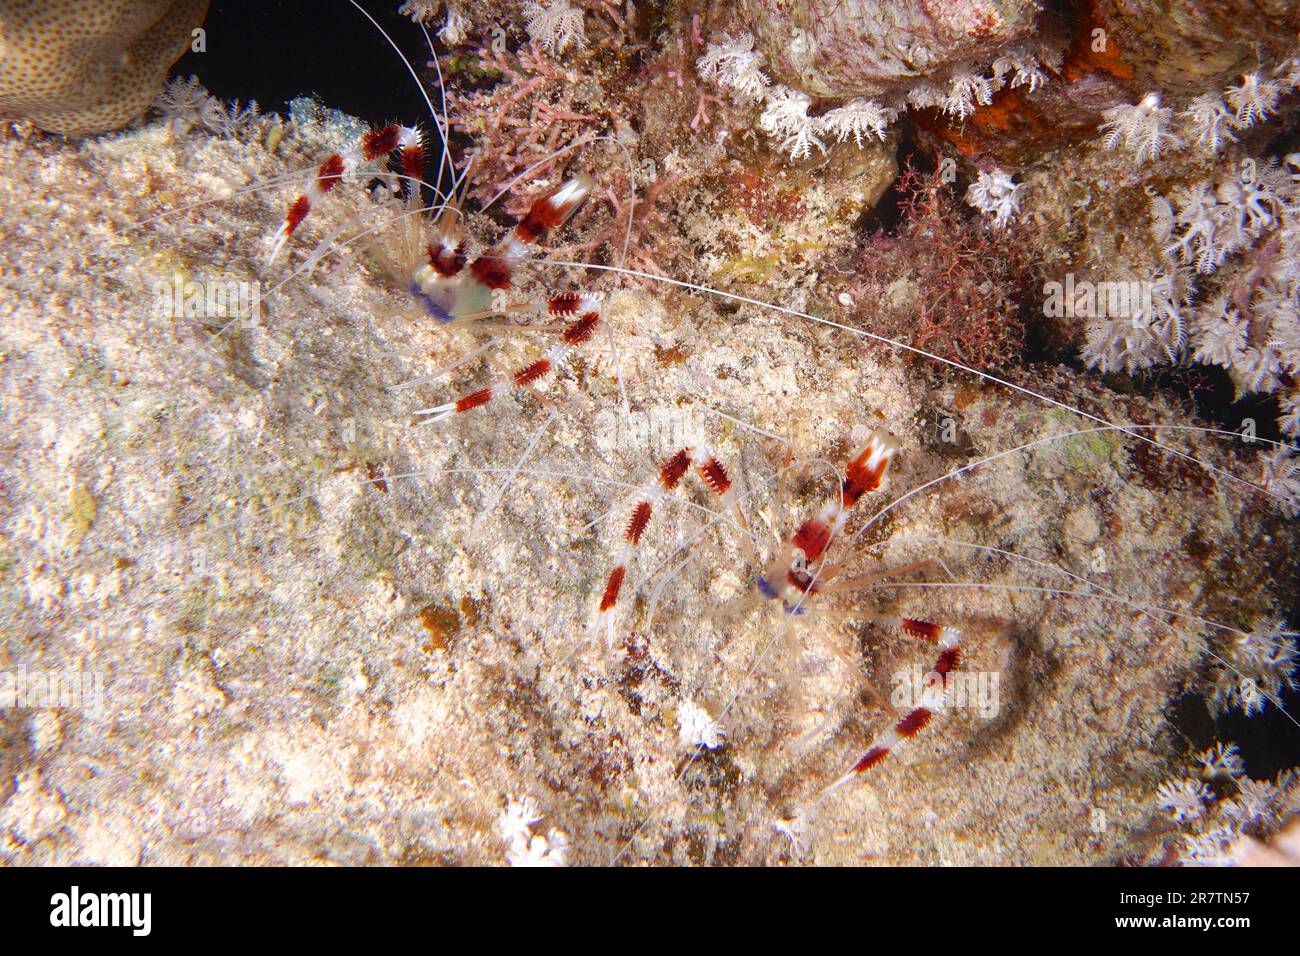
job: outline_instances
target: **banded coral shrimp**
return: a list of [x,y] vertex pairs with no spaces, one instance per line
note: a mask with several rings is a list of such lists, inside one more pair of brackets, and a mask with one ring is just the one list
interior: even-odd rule
[[[592,421],[566,411],[556,422],[556,443],[540,445],[522,462],[537,432],[536,419],[507,412],[476,421],[467,409],[461,447],[437,449],[439,440],[387,432],[381,437],[358,435],[386,465],[383,476],[368,478],[362,485],[392,497],[381,504],[431,524],[439,540],[412,528],[405,546],[370,525],[394,519],[373,514],[340,523],[337,537],[387,545],[373,550],[398,568],[421,552],[398,589],[421,594],[411,583],[438,568],[437,600],[428,590],[431,671],[448,681],[480,668],[463,695],[489,709],[499,704],[504,721],[485,734],[509,742],[508,773],[474,765],[481,778],[478,809],[467,820],[483,817],[484,793],[551,788],[550,815],[572,831],[576,844],[610,842],[621,855],[652,808],[656,830],[642,830],[633,849],[653,858],[722,860],[780,858],[770,825],[783,817],[771,803],[806,796],[784,770],[790,765],[777,746],[803,738],[808,729],[773,717],[765,703],[729,686],[751,676],[737,657],[707,680],[724,635],[715,630],[682,628],[680,623],[706,619],[700,610],[726,592],[728,582],[749,588],[737,573],[737,550],[725,542],[705,550],[710,557],[671,576],[676,603],[662,603],[649,633],[649,657],[632,661],[615,680],[553,665],[572,650],[572,636],[584,630],[605,581],[611,551],[606,538],[572,547],[565,532],[574,528],[574,506],[597,518],[621,489],[632,494],[645,470],[641,456],[599,426],[600,414],[613,415],[615,388],[607,374],[584,390],[605,405]],[[1024,596],[1018,609],[955,607],[969,635],[1009,617],[1011,637],[972,642],[971,661],[991,672],[999,651],[1014,647],[1013,663],[1027,672],[1022,708],[995,733],[950,725],[921,746],[940,748],[930,760],[882,768],[888,788],[845,788],[836,794],[837,825],[850,835],[817,849],[827,859],[851,859],[864,851],[893,859],[994,859],[996,851],[962,846],[961,831],[977,829],[981,809],[1000,816],[994,831],[1008,853],[1047,853],[1044,834],[1066,832],[1075,837],[1074,858],[1115,849],[1119,827],[1094,848],[1089,821],[1094,806],[1121,820],[1134,809],[1106,788],[1126,786],[1083,770],[1090,758],[1119,753],[1136,768],[1156,766],[1162,757],[1150,736],[1169,695],[1170,673],[1188,673],[1198,655],[1185,648],[1176,663],[1139,643],[1118,653],[1103,638],[1106,618],[1084,618],[1065,601],[1050,610]],[[613,323],[621,311],[663,339],[659,355],[644,347],[623,350],[631,397],[645,409],[707,406],[749,412],[756,426],[835,462],[851,459],[843,437],[874,408],[908,446],[901,461],[941,463],[943,452],[913,453],[925,429],[916,424],[917,409],[935,406],[935,396],[894,362],[859,354],[861,329],[823,324],[813,331],[765,320],[767,313],[816,323],[811,312],[777,311],[750,296],[741,318],[720,315],[702,299],[716,290],[680,286],[675,300],[668,281],[655,294],[628,292],[610,306]],[[992,524],[999,505],[1022,537],[1037,533],[1042,554],[1064,550],[1075,563],[1093,559],[1092,549],[1053,541],[1067,522],[1092,546],[1113,513],[1137,522],[1139,495],[1103,508],[1081,500],[1106,485],[1090,480],[1089,471],[1116,480],[1134,468],[1108,441],[1097,447],[1078,435],[1087,448],[1077,456],[1036,462],[1068,486],[1045,515],[1032,506],[1058,494],[1047,487],[1026,495],[1023,475],[1003,488],[1001,497],[974,491],[949,496],[929,514],[929,536],[971,524],[965,512],[983,516],[973,524]],[[940,398],[979,445],[992,451],[1025,443],[1024,431],[1063,424],[1040,410],[1032,394],[1018,397],[950,384]],[[706,702],[713,713],[727,712],[729,742],[719,755],[693,758],[702,773],[679,787],[672,714],[681,707],[675,688],[722,695]],[[1047,797],[1038,796],[1032,823],[1005,812],[1009,782],[1028,767],[1058,783]],[[849,746],[838,746],[799,765],[814,790],[838,779]],[[798,624],[808,645],[845,646],[845,624],[810,613]],[[835,688],[819,702],[821,711],[852,709],[857,675],[841,668],[826,679]],[[346,473],[329,478],[312,499],[332,520],[356,479]],[[429,351],[429,340],[371,315],[390,353],[410,342],[412,355]],[[360,404],[365,413],[346,417],[404,421],[412,406],[401,398]],[[762,473],[726,429],[711,441],[721,460],[740,459],[742,472]],[[496,641],[455,631],[441,619],[481,614],[492,621]],[[1147,585],[1136,550],[1123,559],[1107,553],[1109,573]],[[1171,543],[1189,534],[1184,513],[1157,522],[1152,536]],[[479,518],[504,476],[513,476],[509,495],[487,530]],[[1232,492],[1211,488],[1218,514],[1213,526],[1227,534],[1235,519],[1224,502]],[[1155,689],[1116,717],[1114,697],[1143,683]],[[1127,598],[1151,606],[1174,607],[1164,592],[1177,584],[1152,580],[1159,593]],[[775,764],[774,799],[748,771],[766,762]],[[374,352],[364,368],[377,392],[403,379],[373,380],[386,359]],[[761,629],[750,644],[732,640],[722,654],[761,650],[769,635]],[[1123,401],[1099,399],[1105,420],[1128,421]],[[1073,725],[1058,712],[1082,700],[1094,711]],[[1049,752],[1064,721],[1075,744],[1065,754]],[[927,834],[939,806],[958,808],[948,825]],[[596,505],[579,468],[606,482]],[[783,690],[790,682],[762,667],[753,677]],[[1224,472],[1230,463],[1197,445],[1194,453]],[[1060,614],[1060,628],[1030,627],[1036,615]],[[874,725],[838,738],[865,744],[873,739]],[[1094,699],[1088,692],[1100,673],[1114,684]],[[1130,748],[1124,718],[1131,713],[1141,725]],[[571,261],[554,266],[571,276],[590,265]],[[825,488],[804,495],[799,504],[816,508]],[[325,276],[307,294],[331,296]],[[626,628],[629,636],[641,630],[635,606]],[[979,769],[972,770],[951,756],[953,745]],[[1105,602],[1080,600],[1098,615],[1105,614]],[[664,357],[679,344],[695,358]],[[465,596],[487,606],[483,611],[465,609]],[[794,625],[777,613],[779,632]],[[340,243],[328,241],[321,249],[332,254]],[[373,675],[367,680],[394,681],[393,675]],[[1027,804],[1023,781],[1016,802]],[[582,439],[596,436],[596,452]],[[1002,537],[982,546],[1006,546]],[[493,678],[508,689],[492,691]],[[522,740],[531,752],[514,752]],[[1083,783],[1059,784],[1072,776]],[[340,552],[356,546],[337,542]]]
[[[889,784],[880,784],[880,805],[873,799],[867,805],[873,823],[855,819],[847,826],[835,810],[830,815],[859,841],[868,830],[887,847],[904,831],[910,835],[900,841],[916,848],[926,843],[936,818],[926,815],[918,827],[915,815],[918,804],[945,807],[944,813],[970,812],[968,787],[985,777],[1001,778],[993,793],[1017,793],[1016,799],[1028,801],[1016,811],[1038,822],[1053,820],[1060,833],[1075,835],[1096,824],[1081,820],[1077,795],[1063,797],[1038,778],[1033,783],[1001,776],[1009,767],[986,747],[996,748],[1012,741],[1018,749],[1043,747],[1050,740],[1092,737],[1087,749],[1097,755],[1120,741],[1119,757],[1131,769],[1143,759],[1141,754],[1123,752],[1124,743],[1141,742],[1145,733],[1138,728],[1157,718],[1150,708],[1154,700],[1108,700],[1108,692],[1095,686],[1098,660],[1110,661],[1104,671],[1113,680],[1117,656],[1125,667],[1136,667],[1152,679],[1167,682],[1170,674],[1160,672],[1189,649],[1178,632],[1186,626],[1204,628],[1231,646],[1233,629],[1178,611],[1149,604],[1129,586],[1122,592],[1108,585],[1109,574],[1087,558],[1086,548],[1068,563],[1057,562],[1049,551],[1036,558],[1042,529],[1033,528],[1025,513],[1012,518],[1027,502],[1005,494],[1018,483],[1015,479],[998,490],[984,489],[990,497],[981,506],[1005,509],[1002,516],[1013,521],[1015,547],[982,542],[997,540],[969,527],[957,538],[946,531],[948,509],[965,507],[981,493],[973,486],[950,491],[935,513],[905,518],[898,513],[917,506],[909,500],[977,471],[982,476],[971,484],[983,484],[989,467],[1000,461],[999,471],[1028,451],[1058,474],[1063,463],[1053,445],[1082,441],[1093,442],[1121,430],[1119,426],[1098,426],[1048,434],[970,462],[922,482],[884,504],[841,543],[825,528],[828,511],[834,512],[839,489],[854,488],[852,464],[841,480],[829,484],[830,501],[792,532],[786,527],[788,545],[775,562],[751,567],[751,584],[764,598],[781,596],[785,622],[793,624],[803,614],[812,620],[799,620],[800,634],[787,627],[754,625],[754,642],[737,659],[719,652],[720,671],[744,673],[745,687],[768,687],[768,692],[750,690],[763,704],[752,711],[734,695],[707,700],[726,731],[737,732],[736,739],[771,733],[763,758],[749,767],[757,780],[767,780],[768,797],[791,814],[773,825],[792,840],[797,854],[809,851],[804,842],[816,830],[823,801],[860,774],[875,773],[892,751],[902,746],[936,755],[946,750],[943,744],[915,738],[918,733],[951,734],[955,725],[966,740],[936,768],[932,758],[916,761],[904,772],[910,776],[906,783],[890,772]],[[919,690],[926,675],[932,680],[955,665],[972,669],[959,676],[991,681],[992,696],[997,699],[1000,680],[1003,695],[988,714],[980,711],[974,682],[956,690],[967,698],[956,711],[942,707],[941,682],[932,683],[936,696],[927,697]],[[901,652],[888,635],[874,630],[859,634],[861,654],[877,677],[863,686],[856,661],[859,652],[824,624],[848,620],[872,621],[902,629],[907,636],[920,639],[921,649]],[[790,545],[819,546],[825,538],[851,553],[827,564],[825,594],[818,593],[820,567],[810,575],[790,562]],[[1130,649],[1121,651],[1112,646],[1111,635],[1131,628],[1152,636],[1156,649],[1148,648],[1163,664]],[[1056,681],[1069,687],[1063,698],[1075,705],[1076,712],[1062,720],[1059,712],[1049,716],[1036,712],[1035,696],[1047,685],[1050,697],[1057,698],[1063,688],[1050,686]],[[681,693],[693,699],[697,693],[707,694],[717,674],[696,672],[683,681]],[[1123,814],[1125,806],[1111,794],[1093,798],[1088,817]],[[936,579],[889,580],[896,574],[937,564],[946,574]],[[833,579],[856,557],[865,557],[871,552],[871,559],[862,566],[865,571],[837,584]],[[922,787],[947,789],[947,795],[930,805],[907,785],[919,783]],[[688,772],[697,755],[707,765],[715,761],[697,750],[678,774],[698,784],[705,771]],[[1064,625],[1067,638],[1063,643],[1031,648],[1025,644],[1053,634]],[[1101,712],[1116,710],[1121,713],[1109,715],[1103,734],[1090,725],[1089,707]],[[894,709],[893,717],[876,715],[865,735],[857,725],[864,712]],[[721,648],[748,629],[733,622],[716,640]],[[960,597],[955,601],[941,600],[944,592],[986,592],[978,603]],[[841,846],[853,858],[874,857],[870,846]],[[772,605],[751,593],[738,601],[752,613],[755,604]],[[864,549],[852,547],[871,528],[876,527],[875,541]],[[1054,657],[1052,682],[1033,672],[1046,662]],[[926,663],[908,668],[899,653],[920,654]],[[795,588],[780,588],[781,580],[770,573],[789,567],[786,578]],[[1207,652],[1212,659],[1225,663],[1215,652],[1228,653],[1215,639]],[[1162,573],[1180,577],[1186,571],[1159,561]],[[1133,518],[1132,499],[1110,518],[1113,525],[1121,511]],[[903,527],[880,531],[882,518],[898,521]],[[952,762],[964,764],[954,780],[936,779],[953,772]],[[652,589],[651,612],[661,593],[662,578]],[[1091,610],[1066,608],[1077,601],[1097,605]],[[1104,485],[1109,479],[1094,473],[1084,481]],[[810,755],[808,748],[820,739],[823,753]],[[634,510],[627,534],[641,527]],[[637,646],[632,657],[647,658],[646,646]],[[1017,827],[1009,818],[999,825],[1009,833]],[[683,566],[670,557],[670,577]],[[1083,715],[1077,712],[1078,699],[1087,700]],[[957,664],[959,654],[969,652],[972,659]],[[954,576],[944,558],[959,569],[960,578]],[[1124,623],[1117,629],[1113,622],[1118,611]],[[1066,452],[1063,460],[1077,463],[1080,459]],[[836,752],[839,761],[828,759],[827,750]],[[935,659],[933,672],[926,674],[930,659]],[[857,598],[845,609],[844,597]],[[1078,513],[1067,516],[1066,529]],[[871,825],[887,819],[878,831]],[[1040,755],[1046,765],[1055,758]],[[1178,668],[1193,666],[1188,658]],[[1098,641],[1094,629],[1107,636]],[[881,548],[888,558],[874,556]],[[888,672],[893,694],[884,679]],[[1114,463],[1101,463],[1107,472]],[[980,742],[987,733],[993,740]],[[999,486],[1002,476],[992,476]],[[873,599],[872,592],[885,592]]]

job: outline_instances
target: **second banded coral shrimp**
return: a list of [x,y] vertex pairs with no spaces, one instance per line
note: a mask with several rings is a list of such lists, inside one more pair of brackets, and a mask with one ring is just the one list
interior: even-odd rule
[[[646,809],[617,856],[637,855],[664,821],[719,811],[734,800],[791,842],[770,848],[768,858],[859,859],[877,854],[919,860],[955,851],[934,842],[933,820],[917,806],[961,808],[948,833],[973,825],[971,814],[1005,812],[1007,833],[1054,826],[1070,840],[1093,841],[1092,810],[1122,817],[1124,795],[1051,778],[1075,764],[1068,750],[1050,744],[1064,737],[1080,741],[1086,753],[1131,761],[1154,760],[1162,742],[1150,736],[1171,689],[1169,668],[1189,679],[1201,653],[1223,662],[1235,628],[1200,617],[1170,599],[1189,578],[1186,559],[1145,548],[1100,551],[1067,533],[1089,508],[1044,522],[1043,512],[1063,477],[1091,498],[1114,496],[1114,520],[1138,520],[1147,489],[1126,484],[1121,462],[1110,457],[1119,426],[1071,427],[1063,416],[1049,418],[1018,443],[952,464],[914,447],[886,497],[872,494],[899,442],[880,430],[809,461],[794,462],[787,441],[784,455],[753,456],[700,441],[663,457],[660,471],[628,496],[610,519],[610,559],[596,613],[625,637],[624,694],[638,714],[677,700],[681,743],[690,753],[674,765],[674,781],[688,791]],[[724,530],[716,545],[704,529],[659,532],[667,503],[696,484],[691,517],[710,502],[717,512],[703,524]],[[1044,776],[1018,780],[1017,761],[1003,749],[1034,758]],[[719,847],[739,838],[729,819],[708,831]],[[1120,698],[1115,667],[1139,682]],[[748,781],[742,795],[732,791],[737,772]],[[1012,812],[1003,792],[1027,802]],[[1229,503],[1217,493],[1207,516]],[[1162,539],[1171,529],[1167,520],[1153,524]],[[970,508],[985,516],[973,522],[961,516]],[[800,481],[804,469],[822,480]],[[982,795],[972,807],[969,787]]]
[[[1106,393],[1077,413],[1079,385],[1062,371],[1031,386],[948,362],[937,384],[871,332],[869,309],[855,319],[780,287],[736,291],[634,271],[545,252],[545,230],[580,234],[611,173],[576,140],[553,162],[519,176],[510,221],[471,214],[454,200],[475,173],[403,169],[389,177],[440,189],[430,210],[407,186],[378,199],[347,182],[410,147],[412,127],[378,127],[329,147],[285,137],[304,169],[267,176],[228,201],[265,228],[226,227],[223,242],[257,251],[260,272],[274,289],[261,330],[228,329],[215,340],[238,374],[266,377],[297,442],[281,471],[323,473],[316,488],[276,487],[260,503],[308,502],[332,529],[328,559],[359,563],[396,595],[366,654],[379,662],[410,648],[419,666],[372,670],[384,687],[426,676],[465,699],[464,725],[500,749],[500,765],[474,767],[473,798],[486,807],[505,795],[548,793],[548,815],[566,826],[574,859],[998,861],[998,851],[1031,858],[1062,833],[1075,860],[1117,854],[1143,825],[1133,795],[1091,765],[1117,761],[1136,773],[1163,766],[1176,743],[1164,717],[1169,701],[1224,649],[1216,628],[1178,615],[1199,615],[1241,632],[1274,603],[1277,581],[1266,574],[1228,584],[1205,569],[1212,541],[1233,541],[1234,562],[1276,567],[1275,523],[1242,502],[1260,494],[1248,465],[1197,433],[1112,426],[1132,420],[1185,421],[1169,402],[1139,407]],[[957,707],[920,735],[914,707],[887,702],[895,672],[933,672],[945,651],[943,628],[960,629],[961,675],[1001,675],[1002,705],[992,717]],[[844,481],[879,427],[899,437],[886,499],[862,497],[838,536],[808,526],[832,500],[846,506]],[[636,433],[636,417],[663,411],[717,427],[650,450]],[[964,838],[982,814],[999,817],[1001,850]],[[815,845],[795,851],[773,827],[803,839],[808,815],[817,816]],[[859,763],[871,783],[829,789]],[[877,570],[912,568],[902,579],[861,580]],[[1101,835],[1089,826],[1095,808],[1113,822]],[[1178,506],[1195,482],[1199,513]],[[191,233],[218,229],[220,211]]]
[[[868,591],[876,582],[910,573],[940,562],[935,557],[862,575],[844,575],[847,565],[832,561],[832,545],[843,542],[850,512],[863,497],[878,490],[900,445],[895,437],[878,428],[849,462],[836,490],[814,515],[799,523],[787,540],[761,561],[750,538],[744,508],[725,466],[704,444],[680,449],[664,461],[655,479],[637,494],[623,533],[624,541],[603,590],[598,609],[598,626],[611,636],[615,629],[615,614],[630,563],[655,514],[655,507],[693,470],[733,518],[742,540],[756,595],[779,604],[786,615],[799,617],[811,610],[819,595]],[[943,704],[949,676],[959,665],[961,650],[960,629],[913,617],[859,612],[859,618],[890,624],[911,637],[924,639],[935,645],[937,656],[932,670],[938,679],[931,699],[912,708],[893,730],[871,745],[851,770],[823,791],[827,795],[880,762],[902,742],[923,730]],[[779,481],[783,489],[786,473],[783,468]]]

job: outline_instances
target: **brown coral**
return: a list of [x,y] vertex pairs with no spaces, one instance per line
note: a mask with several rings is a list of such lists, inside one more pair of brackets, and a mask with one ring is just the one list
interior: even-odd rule
[[0,0],[0,116],[26,119],[44,131],[67,134],[91,134],[116,129],[143,115],[162,89],[167,69],[189,46],[193,29],[201,25],[208,9],[207,0]]
[[902,220],[897,237],[877,234],[865,243],[854,279],[847,287],[852,299],[870,306],[874,330],[948,359],[983,369],[1006,369],[1024,350],[1025,330],[1017,305],[1026,282],[1028,263],[1021,243],[1009,233],[974,223],[961,208],[953,190],[937,176],[908,165],[895,186]]

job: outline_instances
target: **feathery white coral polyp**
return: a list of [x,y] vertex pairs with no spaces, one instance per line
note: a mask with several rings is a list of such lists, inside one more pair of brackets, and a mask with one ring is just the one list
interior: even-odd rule
[[[1167,259],[1176,256],[1184,263],[1194,263],[1198,273],[1209,274],[1217,270],[1230,255],[1243,249],[1277,224],[1289,209],[1286,199],[1294,190],[1289,177],[1281,167],[1272,162],[1263,166],[1243,164],[1239,171],[1222,179],[1212,188],[1208,181],[1174,189],[1173,197],[1178,211],[1171,225],[1161,214],[1156,221],[1156,237],[1172,238],[1177,232],[1177,239],[1162,250]],[[1283,269],[1292,259],[1285,254],[1280,260]],[[1159,208],[1153,199],[1153,209]]]
[[996,228],[1005,228],[1019,209],[1019,191],[1023,186],[1014,182],[1011,175],[1004,172],[1000,169],[995,168],[989,172],[980,172],[978,179],[968,187],[966,199],[968,204],[986,214],[992,214]]
[[506,810],[498,820],[497,829],[503,840],[508,843],[513,842],[521,836],[528,838],[531,826],[543,818],[534,801],[529,796],[518,800],[512,799],[507,802]]
[[1201,273],[1212,273],[1230,252],[1225,243],[1220,242],[1216,232],[1216,200],[1206,183],[1198,183],[1188,187],[1176,187],[1174,200],[1178,210],[1169,233],[1171,237],[1174,230],[1182,230],[1179,238],[1163,250],[1163,255],[1168,258],[1179,257],[1183,263],[1191,263],[1194,259],[1197,271]]
[[567,835],[562,830],[552,829],[545,836],[538,834],[530,836],[522,835],[516,838],[507,852],[507,860],[512,867],[567,867],[567,855],[571,844]]
[[506,853],[507,862],[513,867],[529,866],[556,867],[567,865],[567,856],[570,844],[568,837],[562,830],[552,829],[545,835],[532,833],[531,827],[544,817],[530,796],[519,799],[510,799],[504,812],[497,822],[497,831],[508,845]]
[[173,78],[154,102],[153,109],[157,110],[175,133],[184,134],[199,126],[210,132],[227,138],[236,137],[247,131],[260,116],[260,110],[255,100],[243,105],[237,100],[228,104],[212,96],[194,76]]
[[582,10],[572,7],[567,0],[552,0],[548,3],[531,0],[523,8],[527,31],[531,39],[541,48],[553,54],[563,53],[570,46],[582,50],[587,44]]
[[942,106],[947,96],[946,92],[936,84],[928,80],[920,82],[909,90],[906,96],[906,102],[911,106],[917,109],[936,108]]
[[1280,86],[1274,81],[1261,79],[1258,72],[1243,75],[1241,84],[1227,89],[1224,94],[1227,102],[1236,112],[1236,122],[1243,127],[1250,126],[1275,112],[1281,92]]
[[1225,776],[1233,778],[1240,777],[1244,772],[1244,762],[1239,753],[1236,745],[1219,741],[1212,747],[1195,755],[1196,762],[1200,764],[1202,776],[1208,779]]
[[1213,673],[1212,708],[1219,712],[1235,708],[1243,710],[1248,718],[1260,713],[1285,690],[1297,687],[1293,676],[1298,654],[1294,633],[1284,631],[1280,621],[1261,620],[1256,622],[1249,634],[1234,634]]
[[1028,86],[1031,93],[1047,82],[1047,76],[1043,71],[1038,58],[1033,52],[1022,50],[1009,50],[995,60],[992,65],[994,84],[999,88],[1005,84],[1006,73],[1013,73],[1010,85],[1013,89],[1022,86]]
[[1205,813],[1205,801],[1211,796],[1208,787],[1201,782],[1184,779],[1163,784],[1157,790],[1158,807],[1167,811],[1175,821],[1183,822],[1195,820]]
[[973,113],[977,105],[989,105],[992,99],[993,89],[992,83],[984,77],[974,73],[960,73],[952,78],[950,90],[942,103],[943,112],[959,120],[963,120]]
[[1219,97],[1211,93],[1206,93],[1194,98],[1185,110],[1178,115],[1187,121],[1195,135],[1195,144],[1211,152],[1216,152],[1227,143],[1238,142],[1237,138],[1228,127],[1234,125],[1235,118]]
[[1183,277],[1176,272],[1169,275],[1156,275],[1150,283],[1151,293],[1148,302],[1141,299],[1131,315],[1117,317],[1099,316],[1089,320],[1082,354],[1089,368],[1097,368],[1104,372],[1123,370],[1129,374],[1151,366],[1162,360],[1177,362],[1185,345],[1186,332],[1181,310],[1190,297]]
[[754,40],[750,34],[742,33],[735,37],[726,36],[721,44],[710,43],[705,53],[697,62],[696,67],[700,77],[732,92],[740,102],[756,102],[764,97],[768,88],[768,79],[761,69],[762,56],[753,50]]
[[758,120],[760,128],[773,135],[784,137],[781,148],[795,160],[806,158],[814,145],[824,154],[826,150],[824,143],[816,134],[822,129],[819,120],[808,115],[811,99],[808,95],[785,86],[777,86],[768,91],[765,107]]
[[1300,457],[1287,446],[1283,446],[1264,460],[1264,486],[1272,493],[1280,497],[1282,510],[1290,519],[1300,515]]
[[870,100],[856,100],[830,111],[820,118],[821,126],[828,134],[835,135],[840,143],[852,136],[858,146],[862,147],[865,140],[874,136],[882,141],[886,138],[888,126],[897,118],[897,111]]
[[1224,298],[1220,297],[1199,311],[1193,327],[1193,340],[1196,346],[1191,358],[1198,362],[1232,368],[1242,359],[1248,344],[1249,323],[1240,317],[1236,310],[1228,309]]
[[1195,836],[1185,836],[1186,848],[1182,862],[1186,865],[1201,866],[1232,866],[1233,860],[1228,848],[1237,836],[1236,831],[1230,826],[1219,826]]
[[1278,789],[1266,780],[1245,779],[1240,781],[1237,796],[1223,805],[1224,814],[1238,826],[1242,828],[1257,824],[1273,815]]
[[1113,149],[1122,145],[1134,154],[1136,162],[1140,164],[1157,158],[1166,150],[1175,149],[1182,145],[1182,140],[1169,130],[1172,120],[1173,112],[1171,108],[1162,107],[1159,93],[1151,92],[1136,105],[1121,105],[1103,111],[1102,115],[1106,121],[1098,128],[1106,134],[1103,142],[1106,148]]
[[188,77],[173,77],[153,104],[153,108],[162,114],[162,118],[167,121],[173,132],[182,133],[188,132],[201,118],[201,113],[208,105],[212,98],[196,77],[192,75]]
[[715,749],[721,746],[725,734],[720,725],[714,721],[705,709],[691,701],[687,700],[678,708],[679,737],[681,744],[686,747],[702,746],[708,749]]

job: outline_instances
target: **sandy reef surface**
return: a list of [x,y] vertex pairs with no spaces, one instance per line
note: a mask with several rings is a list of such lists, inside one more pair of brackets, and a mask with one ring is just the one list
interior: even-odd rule
[[[285,259],[267,265],[264,252],[293,188],[235,193],[252,181],[311,166],[337,130],[291,124],[268,150],[265,125],[243,139],[178,134],[159,124],[74,145],[11,138],[0,144],[0,442],[0,667],[94,670],[105,678],[104,711],[8,709],[0,713],[0,859],[10,863],[500,863],[505,855],[496,826],[508,799],[527,795],[570,842],[570,863],[1086,864],[1146,855],[1173,831],[1154,794],[1187,766],[1186,745],[1170,722],[1173,700],[1200,687],[1217,639],[1211,629],[1142,606],[1181,610],[1243,628],[1275,607],[1294,532],[1240,479],[1259,480],[1253,460],[1216,440],[1170,431],[1161,440],[1222,470],[1217,475],[1112,432],[1095,432],[1008,456],[903,502],[858,542],[860,572],[939,554],[947,567],[905,579],[991,583],[991,588],[892,588],[828,597],[796,619],[755,598],[743,543],[697,481],[661,509],[636,564],[613,652],[588,631],[632,493],[678,443],[707,441],[734,474],[762,554],[823,501],[852,450],[880,426],[903,444],[884,492],[858,506],[865,516],[895,495],[986,455],[1092,423],[1005,388],[933,369],[844,331],[670,287],[602,282],[632,416],[624,422],[609,344],[597,339],[553,389],[438,425],[413,427],[411,414],[521,365],[549,340],[544,330],[505,331],[499,346],[439,383],[396,391],[389,387],[455,362],[483,337],[443,330],[415,311],[359,242],[323,257],[312,273],[290,277],[322,238],[383,220],[384,210],[356,184],[311,217]],[[968,670],[999,681],[996,713],[956,707],[865,779],[811,806],[891,720],[891,673],[933,661],[932,649],[852,614],[906,613],[962,627]],[[1049,368],[1025,383],[1112,421],[1192,422],[1185,407],[1107,390],[1094,376]],[[260,282],[261,320],[251,323],[166,314],[158,298],[175,283]],[[688,701],[720,719],[726,743],[694,754],[679,739],[678,715]],[[821,315],[812,278],[791,271],[754,295]],[[517,295],[583,287],[585,276],[535,265]],[[726,218],[702,202],[684,234],[702,257]],[[1056,596],[1032,589],[1089,590],[1050,565],[1093,580],[1114,599]],[[775,828],[797,814],[808,823],[798,844]],[[1044,565],[1013,561],[969,546],[1010,549]],[[860,303],[850,322],[870,329],[872,303]]]

